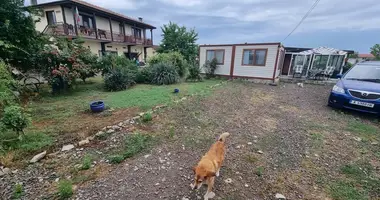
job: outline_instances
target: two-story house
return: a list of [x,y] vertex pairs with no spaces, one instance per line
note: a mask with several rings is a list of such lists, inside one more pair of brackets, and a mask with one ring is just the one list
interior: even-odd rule
[[33,16],[37,19],[41,19],[36,24],[37,31],[47,34],[57,36],[74,38],[78,37],[82,37],[85,41],[84,45],[97,55],[101,55],[107,52],[112,53],[116,53],[119,55],[124,55],[131,59],[138,58],[142,61],[146,59],[150,50],[153,46],[153,29],[157,28],[144,22],[142,18],[134,19],[101,7],[79,0],[61,0],[48,3],[37,4],[36,0],[32,0],[32,5],[43,10],[41,16]]

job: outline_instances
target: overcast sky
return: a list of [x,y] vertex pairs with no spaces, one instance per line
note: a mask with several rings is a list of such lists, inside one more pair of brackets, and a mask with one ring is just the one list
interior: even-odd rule
[[[161,37],[161,26],[171,21],[190,28],[195,28],[199,35],[198,44],[207,44],[273,42],[282,42],[285,37],[296,25],[316,0],[86,0],[86,1],[132,17],[143,17],[145,21],[157,27],[154,34],[154,40],[157,45]],[[342,49],[351,49],[363,53],[367,53],[372,45],[380,42],[380,5],[379,0],[321,0],[317,6],[304,22],[288,39],[283,42],[284,46],[311,47],[327,46]],[[53,0],[38,0],[39,3],[48,2]]]

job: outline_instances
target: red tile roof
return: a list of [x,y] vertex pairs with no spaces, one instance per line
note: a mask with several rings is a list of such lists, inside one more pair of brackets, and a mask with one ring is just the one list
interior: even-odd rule
[[375,56],[371,54],[358,54],[358,57],[361,58],[375,58]]

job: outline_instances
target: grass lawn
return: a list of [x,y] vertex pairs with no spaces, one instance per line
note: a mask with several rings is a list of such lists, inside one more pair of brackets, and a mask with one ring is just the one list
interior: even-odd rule
[[[51,145],[55,139],[59,139],[59,142],[75,142],[80,139],[95,133],[103,127],[109,125],[113,125],[135,115],[140,112],[145,111],[157,105],[164,104],[170,105],[175,100],[192,94],[203,95],[211,94],[211,87],[222,80],[206,80],[203,82],[188,82],[171,85],[158,86],[150,85],[137,85],[124,91],[114,92],[106,92],[103,88],[103,81],[101,77],[96,77],[89,80],[85,83],[80,82],[75,90],[71,93],[54,96],[48,93],[43,93],[39,99],[28,103],[27,106],[30,110],[32,118],[32,124],[26,131],[27,135],[25,141],[6,144],[7,148],[17,149],[21,149],[25,151],[32,152]],[[99,114],[94,114],[89,111],[89,103],[96,100],[104,100],[108,109],[112,109],[112,112],[106,111]],[[3,138],[9,138],[14,137],[14,133],[3,133]],[[179,87],[180,93],[174,95],[173,90]]]

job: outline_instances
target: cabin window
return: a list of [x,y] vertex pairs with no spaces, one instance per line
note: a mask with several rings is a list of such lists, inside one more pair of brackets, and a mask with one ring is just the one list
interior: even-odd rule
[[217,60],[217,64],[219,65],[223,65],[224,63],[224,55],[225,51],[223,50],[207,50],[206,53],[206,60],[209,61],[210,61],[215,58]]
[[267,49],[245,49],[243,50],[242,65],[253,66],[265,66],[266,62],[267,53]]

